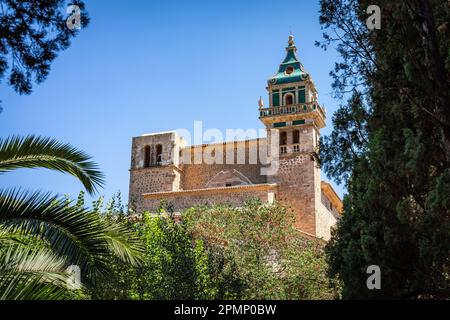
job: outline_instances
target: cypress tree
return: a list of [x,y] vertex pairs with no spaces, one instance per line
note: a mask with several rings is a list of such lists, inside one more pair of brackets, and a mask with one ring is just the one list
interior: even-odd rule
[[[450,41],[449,35],[450,7],[446,0],[359,1],[351,0],[336,1],[321,0],[321,22],[326,32],[321,46],[335,45],[342,58],[331,73],[334,78],[334,90],[338,98],[350,97],[333,117],[333,132],[321,142],[321,156],[324,169],[330,177],[346,183],[349,193],[345,196],[343,216],[327,247],[331,275],[338,275],[343,281],[343,297],[349,298],[450,298],[450,104],[449,92],[450,66]],[[367,269],[371,265],[379,265],[381,272],[381,290],[369,290],[366,285]],[[366,24],[368,18],[367,9],[373,3],[381,9],[381,29],[370,30]]]

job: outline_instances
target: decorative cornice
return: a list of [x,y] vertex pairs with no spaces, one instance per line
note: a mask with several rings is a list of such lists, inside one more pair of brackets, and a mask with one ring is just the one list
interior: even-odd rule
[[222,194],[229,193],[248,192],[257,191],[263,191],[278,190],[278,184],[272,183],[270,184],[262,184],[242,185],[225,187],[196,189],[173,191],[166,191],[151,193],[145,193],[141,195],[146,199],[159,199],[163,197],[175,197],[179,196],[202,195]]
[[203,148],[216,145],[234,145],[234,144],[238,145],[248,143],[257,143],[262,141],[266,141],[267,140],[265,137],[263,138],[250,139],[244,140],[226,141],[222,142],[218,142],[194,145],[186,146],[182,148],[183,152],[185,150],[189,150]]
[[130,168],[129,171],[165,171],[168,169],[172,169],[180,173],[183,172],[182,168],[178,167],[172,163],[167,165],[162,165],[146,167]]
[[333,188],[330,184],[324,181],[321,181],[321,190],[326,194],[333,205],[337,210],[341,215],[343,211],[343,205],[342,201]]

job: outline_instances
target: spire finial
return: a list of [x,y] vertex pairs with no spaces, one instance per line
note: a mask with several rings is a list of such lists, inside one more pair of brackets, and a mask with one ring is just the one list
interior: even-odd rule
[[260,109],[263,108],[264,104],[264,103],[261,96],[260,97],[258,101],[258,105]]
[[288,43],[290,46],[294,45],[294,35],[293,37],[292,32],[290,32]]

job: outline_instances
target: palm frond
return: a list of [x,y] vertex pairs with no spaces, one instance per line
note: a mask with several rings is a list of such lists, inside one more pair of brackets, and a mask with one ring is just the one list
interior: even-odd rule
[[121,223],[117,222],[103,221],[104,227],[105,238],[115,255],[124,261],[133,265],[139,265],[143,260],[144,255],[145,251],[145,247],[142,241],[137,234]]
[[27,300],[44,299],[60,299],[64,297],[68,289],[67,284],[69,280],[69,276],[65,269],[66,262],[62,259],[53,254],[53,252],[44,247],[34,248],[29,248],[19,245],[12,245],[6,250],[0,251],[0,300],[18,300],[23,299]]
[[18,234],[9,232],[8,230],[2,227],[0,227],[0,250],[1,252],[3,248],[6,248],[11,245],[14,245],[22,243],[23,245],[23,242]]
[[4,139],[0,139],[0,174],[13,170],[21,168],[45,168],[71,174],[80,180],[88,192],[92,194],[96,192],[97,188],[102,186],[104,182],[103,174],[99,170],[96,164],[90,161],[91,157],[85,153],[68,144],[64,144],[50,138],[34,136],[33,135],[23,137],[14,136]]
[[115,255],[129,262],[136,262],[141,251],[142,244],[136,240],[123,228],[106,225],[97,214],[75,206],[69,205],[62,199],[39,193],[30,193],[19,190],[0,191],[0,225],[12,232],[43,240],[49,244],[56,254],[67,259],[72,264],[78,265],[85,276],[94,281],[99,276],[106,276],[109,270],[108,257]]

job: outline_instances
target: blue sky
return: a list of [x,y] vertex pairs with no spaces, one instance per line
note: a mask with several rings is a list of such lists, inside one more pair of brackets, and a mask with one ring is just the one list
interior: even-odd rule
[[[338,56],[334,50],[325,51],[314,46],[314,42],[321,39],[322,32],[319,23],[319,1],[228,0],[212,1],[116,1],[96,0],[85,2],[92,22],[53,63],[49,77],[28,96],[19,96],[2,82],[0,88],[3,111],[0,115],[0,136],[5,137],[12,134],[35,134],[53,137],[63,142],[68,142],[92,155],[106,175],[106,186],[99,193],[107,197],[120,190],[127,199],[130,161],[131,137],[147,133],[183,128],[192,129],[195,120],[203,120],[203,128],[217,128],[224,131],[228,128],[263,128],[258,118],[257,101],[260,95],[267,101],[266,80],[276,72],[284,56],[289,32],[294,33],[299,58],[316,83],[320,102],[327,107],[327,128],[322,130],[322,135],[331,132],[331,115],[339,104],[331,96],[331,79],[329,74]],[[3,175],[0,180],[0,188],[18,186],[33,190],[37,189],[75,196],[82,188],[81,184],[71,177],[44,170],[22,170]],[[337,186],[338,193],[342,196],[343,189]]]

